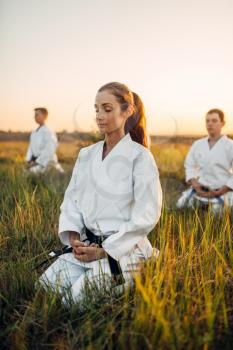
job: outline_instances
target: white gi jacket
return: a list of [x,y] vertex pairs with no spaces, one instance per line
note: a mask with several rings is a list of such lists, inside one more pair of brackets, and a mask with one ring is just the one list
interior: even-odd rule
[[148,233],[154,228],[161,215],[162,194],[157,166],[151,153],[148,149],[132,140],[128,132],[114,147],[106,157],[102,160],[104,140],[81,149],[79,153],[70,182],[64,196],[59,221],[59,236],[62,242],[69,245],[68,231],[80,232],[81,240],[85,238],[85,226],[96,235],[109,235],[102,245],[106,252],[115,259],[118,260],[139,247],[146,258],[152,255],[152,247],[147,237]]
[[58,144],[56,135],[47,125],[43,125],[37,129],[32,132],[30,138],[30,143],[27,152],[26,157],[26,161],[30,161],[33,156],[37,157],[36,162],[41,168],[45,168],[52,162],[55,167],[58,163],[56,151]]
[[186,158],[185,162],[186,178],[186,182],[192,178],[196,178],[202,185],[207,186],[214,190],[222,187],[226,184],[229,188],[233,189],[233,140],[224,135],[215,143],[215,144],[210,150],[208,142],[208,137],[203,138],[194,142]]

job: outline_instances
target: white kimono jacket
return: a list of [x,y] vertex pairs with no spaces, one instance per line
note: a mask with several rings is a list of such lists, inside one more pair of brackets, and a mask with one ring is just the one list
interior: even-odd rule
[[[211,149],[209,146],[208,137],[203,138],[194,142],[185,160],[186,182],[193,178],[198,179],[198,182],[214,190],[219,189],[225,185],[233,190],[233,141],[226,136],[224,134],[215,144]],[[216,207],[216,211],[225,203],[228,207],[233,207],[233,192],[231,191],[220,197],[220,201],[218,198],[207,199],[209,198],[200,197],[196,194],[192,195],[192,188],[183,193],[177,203],[177,207],[181,208],[189,204],[188,202],[194,197],[203,202],[213,203]]]
[[58,170],[62,172],[63,170],[58,162],[57,158],[56,151],[58,144],[56,135],[47,125],[43,125],[37,129],[32,132],[30,138],[30,143],[27,152],[26,157],[26,161],[30,161],[33,156],[35,156],[37,165],[31,168],[33,172],[40,172],[46,170],[47,165],[53,165]]
[[85,238],[85,226],[96,235],[109,235],[102,245],[106,252],[115,259],[119,260],[126,255],[131,253],[138,246],[146,258],[152,255],[152,247],[147,237],[148,233],[154,228],[161,215],[162,195],[158,171],[154,158],[149,150],[132,140],[128,132],[114,147],[106,157],[102,160],[104,141],[100,141],[90,146],[82,148],[78,156],[69,185],[65,193],[64,200],[61,206],[61,213],[59,221],[59,235],[62,242],[69,245],[68,231],[80,232],[81,240]]
[[229,139],[227,136],[223,135],[215,144],[211,149],[209,148],[208,137],[203,138],[194,142],[186,158],[185,163],[186,177],[186,181],[188,181],[192,178],[196,178],[200,183],[213,189],[218,189],[225,185],[226,185],[233,190],[233,140]]

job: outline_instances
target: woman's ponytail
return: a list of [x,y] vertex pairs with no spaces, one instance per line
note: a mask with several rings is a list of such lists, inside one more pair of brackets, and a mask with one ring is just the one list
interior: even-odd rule
[[129,132],[132,139],[134,141],[144,146],[145,147],[149,148],[148,142],[148,138],[146,124],[146,119],[144,106],[142,101],[140,97],[134,92],[133,91],[134,105],[134,114],[127,119],[125,126],[125,133]]

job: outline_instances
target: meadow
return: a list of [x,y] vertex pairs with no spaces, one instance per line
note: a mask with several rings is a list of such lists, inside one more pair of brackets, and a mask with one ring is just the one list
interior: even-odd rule
[[174,205],[180,192],[185,188],[183,162],[189,146],[183,143],[177,144],[167,143],[153,144],[151,149],[159,169],[164,195],[164,204],[160,222],[150,234],[150,240],[160,251],[159,259],[149,259],[142,267],[141,274],[136,277],[134,287],[126,290],[120,295],[115,293],[115,289],[98,291],[94,288],[87,290],[84,305],[74,304],[69,310],[65,309],[58,294],[50,292],[46,293],[41,289],[35,287],[35,283],[45,267],[35,270],[36,264],[43,260],[48,252],[61,246],[57,236],[59,209],[79,148],[84,145],[77,142],[61,143],[57,154],[66,171],[65,175],[52,172],[38,176],[28,175],[24,172],[24,156],[27,146],[27,142],[0,142],[0,313],[0,349],[24,350],[29,349],[51,349],[55,350],[82,349],[94,350],[105,349],[126,349],[130,350],[155,349],[233,349],[233,255],[232,232],[232,213],[225,211],[222,218],[214,217],[210,211],[177,211]]

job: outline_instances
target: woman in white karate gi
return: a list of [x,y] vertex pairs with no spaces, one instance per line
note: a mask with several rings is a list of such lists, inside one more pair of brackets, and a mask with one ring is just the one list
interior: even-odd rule
[[[96,120],[100,133],[104,135],[106,139],[81,149],[74,167],[72,176],[63,200],[59,222],[59,236],[63,244],[73,246],[73,253],[61,255],[44,273],[39,280],[43,285],[57,288],[61,291],[68,290],[74,301],[80,300],[85,281],[96,281],[100,285],[103,276],[111,280],[112,275],[111,260],[118,263],[126,284],[131,282],[133,275],[137,270],[139,262],[143,261],[152,256],[158,256],[158,250],[152,248],[147,236],[155,226],[161,216],[162,195],[158,171],[155,161],[150,151],[145,147],[147,138],[145,131],[145,115],[138,112],[134,100],[134,95],[125,84],[114,82],[102,86],[98,91],[95,102]],[[94,243],[87,245],[86,240],[89,229],[95,237],[105,237],[100,248]],[[137,122],[131,130],[127,129],[131,123],[127,123],[128,118],[135,118]]]
[[26,160],[28,163],[28,170],[33,173],[42,173],[52,167],[62,173],[65,172],[61,166],[58,162],[57,158],[56,151],[58,144],[56,135],[45,123],[48,116],[48,112],[46,108],[35,108],[35,120],[39,125],[39,127],[31,133],[30,139],[30,143],[28,148],[26,156]]
[[206,116],[206,127],[208,132],[208,136],[194,142],[187,156],[185,161],[186,181],[191,187],[183,193],[177,203],[178,208],[198,206],[202,205],[210,204],[214,213],[221,213],[224,206],[229,208],[233,208],[233,140],[222,134],[222,128],[225,124],[225,117],[223,112],[218,109],[211,109]]

